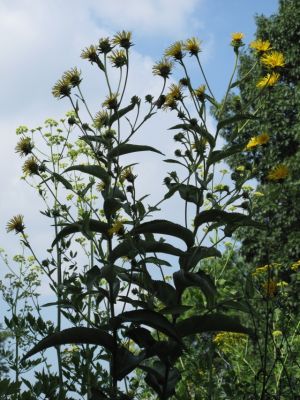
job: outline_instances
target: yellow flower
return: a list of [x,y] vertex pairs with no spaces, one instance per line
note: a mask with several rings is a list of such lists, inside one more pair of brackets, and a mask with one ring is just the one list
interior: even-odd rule
[[126,54],[124,50],[115,50],[117,51],[113,51],[112,53],[109,57],[114,67],[119,68],[127,64],[127,59]]
[[114,34],[113,41],[112,39],[113,44],[118,45],[121,47],[125,48],[127,51],[129,48],[129,47],[133,46],[133,45],[131,41],[132,34],[130,31],[126,31],[122,30],[124,31],[118,32],[115,36]]
[[36,161],[34,157],[29,157],[31,158],[27,159],[23,165],[22,169],[25,175],[39,175],[39,166]]
[[194,37],[191,38],[186,40],[186,41],[183,45],[183,49],[189,52],[191,56],[192,55],[196,55],[201,51],[200,49],[201,41],[198,39]]
[[260,39],[256,39],[258,40],[252,41],[249,46],[258,52],[265,52],[271,49],[271,45],[269,41],[269,40],[264,41]]
[[109,109],[113,110],[117,109],[118,105],[118,93],[111,93],[111,94],[107,96],[105,101],[102,103],[103,107],[107,107]]
[[288,283],[285,281],[280,281],[277,283],[277,287],[281,288],[285,288],[284,287],[288,286]]
[[261,58],[261,62],[267,67],[273,69],[273,68],[282,67],[285,65],[284,56],[281,52],[273,51],[263,55]]
[[221,332],[217,334],[216,334],[213,340],[213,341],[223,352],[227,352],[232,350],[232,347],[236,347],[239,344],[243,344],[247,338],[247,335],[242,333],[226,332]]
[[288,167],[282,164],[280,164],[271,170],[267,176],[268,181],[269,180],[276,181],[284,179],[288,176],[289,172]]
[[266,144],[268,142],[270,137],[269,136],[267,133],[262,133],[261,135],[254,137],[251,138],[247,144],[245,149],[250,149],[256,147],[260,145]]
[[257,191],[256,191],[253,193],[254,196],[261,197],[265,195],[261,192]]
[[173,63],[169,60],[166,58],[164,58],[158,62],[153,66],[152,71],[154,75],[157,75],[162,77],[165,79],[167,79],[171,73],[173,65]]
[[183,96],[182,91],[182,86],[181,84],[175,85],[177,84],[171,84],[169,88],[169,94],[168,92],[167,97],[168,95],[174,99],[175,100],[182,100]]
[[282,336],[282,331],[278,330],[274,330],[272,333],[273,336],[275,337]]
[[12,231],[15,231],[16,233],[20,233],[24,231],[25,227],[23,220],[24,217],[21,215],[17,215],[10,219],[11,220],[7,223],[6,230],[8,233]]
[[124,226],[122,221],[120,220],[116,220],[113,224],[111,228],[109,230],[108,228],[108,233],[111,237],[114,234],[120,234],[124,232]]
[[24,137],[20,139],[15,148],[16,153],[19,153],[21,157],[24,156],[26,156],[31,153],[34,146],[29,137]]
[[182,41],[177,41],[168,47],[165,51],[164,55],[167,57],[171,57],[175,59],[176,60],[182,60],[183,56],[184,56],[183,49],[183,45]]
[[300,265],[300,260],[299,260],[295,262],[291,265],[291,269],[294,271],[297,271],[299,269]]
[[195,96],[199,99],[197,100],[203,101],[204,99],[205,89],[206,91],[206,86],[204,85],[199,86],[196,90],[195,88],[194,92]]
[[240,41],[244,38],[244,34],[240,32],[235,32],[237,33],[233,33],[231,34],[232,40],[233,41],[235,42]]
[[256,85],[259,88],[263,88],[267,86],[274,86],[278,81],[280,77],[281,76],[277,73],[273,73],[269,74],[269,72],[267,75],[259,80]]
[[245,171],[245,167],[246,166],[240,165],[235,168],[237,172],[238,171],[241,172]]

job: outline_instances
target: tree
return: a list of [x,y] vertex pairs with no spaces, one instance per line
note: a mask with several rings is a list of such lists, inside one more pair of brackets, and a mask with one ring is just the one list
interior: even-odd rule
[[[239,235],[242,253],[247,261],[258,265],[270,262],[282,262],[290,264],[300,258],[300,232],[298,227],[300,218],[299,187],[299,162],[300,154],[299,150],[300,132],[299,112],[300,108],[300,87],[299,83],[300,69],[299,63],[300,51],[299,45],[300,27],[300,3],[296,0],[280,0],[278,13],[268,18],[261,16],[256,17],[257,30],[255,39],[270,42],[271,49],[266,52],[258,51],[256,41],[252,46],[252,50],[246,52],[241,56],[238,74],[240,82],[239,87],[239,93],[232,94],[226,110],[228,118],[237,112],[251,112],[259,119],[253,119],[245,124],[244,128],[239,135],[234,136],[230,125],[222,130],[222,135],[230,145],[242,143],[247,139],[252,141],[249,145],[249,150],[229,159],[229,165],[235,170],[234,174],[244,169],[243,173],[248,174],[258,181],[256,193],[249,199],[252,203],[252,209],[256,219],[268,225],[268,230],[258,232],[249,227],[242,230]],[[284,66],[280,68],[275,68],[271,74],[280,74],[279,82],[274,86],[257,87],[257,83],[269,72],[262,60],[264,55],[274,52],[282,52],[284,56]],[[246,109],[244,104],[250,104],[249,100],[255,98],[260,90],[266,91],[266,95],[261,97],[256,106]],[[245,77],[249,67],[257,59],[254,73]],[[256,141],[262,133],[266,133],[265,138],[265,144],[257,145]],[[278,179],[278,165],[283,174],[282,179]]]

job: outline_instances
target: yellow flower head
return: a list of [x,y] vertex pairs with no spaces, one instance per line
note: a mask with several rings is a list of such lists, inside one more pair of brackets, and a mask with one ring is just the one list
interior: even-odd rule
[[233,33],[231,34],[232,40],[233,41],[235,42],[240,41],[244,38],[244,34],[240,32],[235,32],[237,33]]
[[164,55],[167,57],[171,57],[175,59],[176,60],[182,60],[182,59],[184,56],[183,49],[183,45],[182,41],[177,41],[168,47],[165,51]]
[[261,135],[254,137],[251,138],[247,144],[246,147],[247,150],[258,146],[261,145],[268,143],[268,142],[270,138],[268,134],[266,133],[262,133]]
[[169,78],[170,75],[172,71],[173,63],[169,60],[166,58],[164,58],[158,62],[153,66],[152,71],[154,75],[157,75],[162,77],[165,79]]
[[272,72],[274,73],[269,73],[264,77],[259,80],[256,85],[259,88],[263,88],[267,86],[274,86],[278,81],[280,77],[281,76],[277,73],[276,73]]
[[202,50],[200,49],[201,41],[193,36],[192,38],[186,40],[186,41],[183,45],[183,49],[189,52],[191,56],[194,55],[196,55]]
[[273,337],[283,336],[282,335],[282,331],[278,330],[274,330],[272,333]]
[[199,99],[197,100],[203,101],[204,99],[205,89],[206,91],[206,86],[204,85],[199,86],[196,90],[195,88],[194,92],[195,96]]
[[294,271],[297,271],[299,269],[300,265],[300,260],[299,260],[295,262],[291,265],[291,269]]
[[247,338],[247,335],[242,333],[226,332],[220,332],[214,336],[213,342],[224,352],[232,351],[231,350],[233,346],[235,347],[239,344],[243,344]]
[[285,179],[288,176],[289,172],[288,168],[287,166],[283,164],[280,164],[275,167],[275,168],[271,170],[267,176],[268,181],[269,180],[276,181]]
[[283,67],[285,64],[284,55],[280,52],[276,51],[272,51],[263,55],[261,58],[261,62],[267,67],[271,69],[273,69],[279,67]]
[[111,94],[107,96],[104,102],[102,103],[103,107],[107,107],[108,109],[113,110],[117,109],[118,105],[118,93],[111,93]]
[[175,85],[177,84],[171,84],[169,88],[169,93],[167,94],[175,100],[182,100],[183,98],[182,90],[182,86],[181,84]]
[[258,52],[263,53],[261,52],[265,52],[271,49],[271,45],[269,41],[269,40],[264,41],[260,39],[256,39],[258,40],[252,41],[249,46]]
[[9,232],[14,231],[17,233],[21,233],[24,231],[25,227],[23,220],[24,217],[21,215],[17,215],[10,219],[6,226],[6,230],[9,234]]
[[34,146],[29,137],[24,137],[20,139],[15,148],[16,153],[18,153],[22,156],[26,156],[32,152]]
[[114,36],[112,41],[114,45],[120,45],[118,46],[125,48],[127,51],[132,45],[133,47],[133,43],[131,42],[132,34],[130,31],[126,31],[122,30],[124,31],[119,32],[115,35]]
[[109,230],[108,228],[108,233],[111,237],[114,234],[122,234],[124,231],[124,226],[122,221],[120,220],[116,220],[113,224],[111,228]]

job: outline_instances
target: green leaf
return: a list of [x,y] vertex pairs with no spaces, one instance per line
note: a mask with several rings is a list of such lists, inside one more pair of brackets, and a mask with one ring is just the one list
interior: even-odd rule
[[119,348],[116,354],[116,362],[115,375],[116,379],[120,381],[121,380],[123,379],[139,365],[146,357],[145,353],[143,352],[138,355],[133,354],[125,348],[121,347],[123,348]]
[[241,325],[238,318],[234,318],[226,315],[216,313],[211,315],[201,316],[193,316],[181,321],[176,324],[177,330],[180,336],[183,337],[196,334],[205,332],[222,331],[239,333],[252,334],[252,330]]
[[107,157],[111,159],[112,158],[131,153],[135,152],[146,151],[150,151],[158,153],[164,155],[163,153],[153,147],[145,145],[139,145],[133,144],[121,143],[121,144],[115,147],[108,153]]
[[221,257],[222,255],[219,250],[218,250],[214,247],[197,246],[190,249],[184,254],[179,258],[180,267],[183,269],[188,270],[188,271],[192,269],[197,265],[200,260],[210,257]]
[[61,230],[56,237],[52,244],[52,248],[53,247],[60,241],[67,236],[71,235],[70,234],[82,232],[83,234],[86,233],[91,232],[102,233],[105,237],[107,234],[108,228],[108,224],[103,222],[91,219],[90,219],[86,221],[80,221],[73,223],[69,224],[63,228]]
[[129,112],[133,110],[135,106],[135,103],[133,103],[129,105],[128,106],[121,109],[117,111],[113,114],[112,115],[109,120],[109,124],[110,126],[116,121],[125,115]]
[[249,119],[255,120],[259,119],[258,117],[252,114],[236,114],[235,116],[227,118],[223,120],[219,121],[219,122],[217,125],[217,132],[223,128],[225,126],[233,124],[240,121],[251,120]]
[[188,229],[178,224],[165,220],[154,220],[149,222],[143,223],[134,228],[132,231],[133,234],[138,233],[136,234],[145,233],[156,233],[169,235],[180,238],[186,243],[187,247],[191,247],[194,243],[194,237],[192,232]]
[[180,184],[178,190],[181,198],[189,202],[191,202],[199,206],[202,206],[203,202],[203,190],[193,185],[188,185]]
[[207,162],[207,167],[218,162],[223,160],[228,157],[234,155],[232,154],[240,153],[244,149],[246,144],[237,144],[239,145],[234,145],[224,150],[220,150],[214,151],[209,155]]
[[65,173],[71,171],[79,171],[96,177],[100,179],[105,183],[107,184],[109,181],[109,176],[107,172],[103,168],[98,165],[76,165],[68,168],[62,173]]
[[209,308],[213,307],[216,301],[217,291],[213,281],[210,276],[201,271],[194,273],[182,270],[173,273],[174,282],[179,298],[187,287],[198,287],[203,293],[207,301],[207,304]]
[[132,327],[125,331],[126,336],[128,337],[136,343],[137,343],[139,347],[143,348],[147,348],[153,346],[156,342],[156,341],[152,336],[150,331],[145,328],[140,327],[136,328]]
[[25,355],[22,360],[25,360],[35,354],[39,352],[48,348],[53,347],[60,345],[67,344],[91,344],[98,345],[104,347],[107,351],[113,352],[115,348],[114,340],[112,336],[104,331],[99,329],[82,327],[76,327],[67,329],[61,331],[50,335],[43,339],[35,346],[28,352]]
[[[168,375],[166,375],[166,368],[165,364],[159,361],[155,361],[151,367],[144,365],[139,367],[144,370],[147,374],[145,378],[145,382],[151,387],[153,388],[160,398],[168,399],[175,394],[175,388],[178,381],[180,380],[181,376],[177,368],[170,368]],[[166,376],[169,378],[165,383]]]
[[223,225],[230,224],[237,226],[251,226],[259,228],[263,228],[262,224],[252,220],[249,216],[239,213],[229,213],[225,211],[216,209],[212,209],[210,210],[205,210],[200,213],[195,217],[194,224],[196,228],[205,223],[213,222],[217,222],[219,225]]
[[149,242],[140,240],[137,242],[129,241],[125,241],[121,243],[113,249],[109,256],[109,260],[112,264],[119,258],[123,256],[128,256],[131,258],[133,258],[139,254],[143,254],[148,252],[163,253],[178,256],[184,255],[183,251],[167,243],[159,242]]
[[64,185],[66,189],[72,190],[73,188],[71,183],[66,179],[60,175],[54,172],[53,171],[52,175],[54,179],[58,181]]
[[181,341],[176,330],[172,324],[164,316],[157,312],[150,310],[133,310],[135,311],[130,311],[120,314],[114,318],[114,322],[118,323],[127,322],[137,323],[146,325],[154,329],[158,330],[177,341],[177,342],[181,343]]
[[103,209],[106,217],[107,217],[107,219],[113,214],[115,214],[122,206],[122,204],[118,199],[110,197],[107,197],[104,201]]

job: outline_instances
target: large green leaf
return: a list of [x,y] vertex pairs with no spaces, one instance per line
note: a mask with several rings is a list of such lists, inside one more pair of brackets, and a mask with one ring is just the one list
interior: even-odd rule
[[113,323],[121,324],[123,322],[129,322],[142,324],[146,325],[163,333],[181,343],[180,337],[179,337],[177,332],[173,325],[164,316],[157,312],[150,310],[136,310],[132,311],[124,312],[113,319]]
[[217,331],[223,331],[239,333],[252,334],[252,330],[241,325],[238,318],[234,318],[226,315],[216,313],[211,315],[201,316],[193,316],[177,323],[176,326],[177,330],[181,337],[192,335],[199,333]]
[[180,256],[185,253],[181,250],[167,243],[159,242],[149,242],[141,240],[137,242],[127,240],[121,243],[113,249],[109,256],[109,260],[112,264],[119,258],[123,256],[131,257],[133,258],[139,254],[149,253],[153,252],[158,253],[162,252],[163,253],[178,256]]
[[240,153],[245,147],[246,143],[244,144],[242,144],[234,145],[226,149],[222,150],[217,150],[212,152],[209,156],[207,162],[207,167],[217,162],[224,160],[224,159],[237,153]]
[[125,115],[129,112],[133,110],[135,106],[135,103],[131,103],[131,104],[117,111],[113,114],[112,115],[109,119],[109,124],[107,124],[111,126],[115,121],[116,121]]
[[146,151],[150,151],[158,153],[163,155],[163,153],[153,147],[145,145],[141,145],[131,144],[121,143],[121,144],[115,147],[109,152],[107,156],[108,158],[112,158],[131,153],[135,152]]
[[194,224],[196,228],[205,223],[216,222],[220,225],[224,225],[231,224],[235,226],[251,226],[259,228],[263,228],[262,224],[252,220],[249,216],[239,213],[229,213],[222,210],[212,209],[210,210],[205,210],[200,213],[195,217]]
[[106,236],[108,231],[108,224],[103,222],[91,219],[84,221],[80,221],[73,223],[69,224],[63,228],[61,230],[56,237],[52,244],[53,248],[59,241],[73,233],[78,233],[80,232],[85,233],[92,232],[101,233]]
[[[160,399],[167,399],[175,394],[175,388],[178,381],[180,380],[181,376],[177,368],[171,368],[166,375],[166,368],[165,364],[159,361],[155,361],[151,367],[144,365],[139,368],[144,370],[147,374],[145,378],[145,382],[154,389],[154,390],[158,395]],[[167,382],[165,381],[167,376]]]
[[105,331],[99,329],[82,327],[73,327],[50,335],[43,339],[35,346],[28,352],[27,352],[23,358],[25,360],[35,354],[39,352],[48,348],[53,347],[60,345],[73,343],[76,344],[91,344],[98,345],[104,347],[107,351],[113,352],[115,348],[114,341],[113,337]]
[[66,179],[60,175],[54,172],[52,174],[53,178],[63,184],[67,189],[72,190],[73,188],[71,183]]
[[180,267],[183,269],[188,270],[188,271],[192,269],[197,265],[200,260],[210,257],[221,257],[222,255],[219,250],[218,250],[214,247],[196,246],[198,247],[192,247],[179,258]]
[[143,223],[134,228],[132,231],[133,235],[135,233],[139,234],[142,233],[156,233],[169,235],[180,238],[185,241],[187,247],[191,247],[194,243],[194,237],[192,232],[188,229],[178,224],[165,220],[154,220],[149,222]]
[[121,380],[123,379],[138,366],[144,360],[146,356],[145,352],[140,353],[139,355],[135,355],[133,354],[125,348],[124,349],[123,347],[118,349],[116,353],[115,368],[115,376],[117,380]]
[[203,293],[207,301],[208,306],[211,307],[215,304],[217,292],[215,285],[210,276],[201,271],[194,273],[182,270],[173,273],[174,282],[179,298],[187,287],[198,287]]
[[109,176],[105,169],[98,165],[76,165],[68,168],[62,173],[64,173],[72,171],[79,171],[96,177],[100,179],[105,183],[109,183]]

